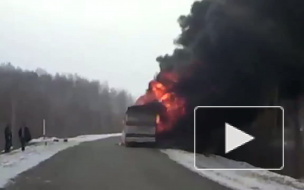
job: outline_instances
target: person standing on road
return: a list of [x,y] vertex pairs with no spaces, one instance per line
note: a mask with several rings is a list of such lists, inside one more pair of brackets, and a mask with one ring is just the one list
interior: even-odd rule
[[12,133],[10,124],[7,124],[4,131],[5,139],[5,153],[6,153],[10,152],[12,144]]
[[21,145],[22,151],[26,150],[25,149],[26,144],[31,140],[31,135],[29,129],[26,125],[27,124],[23,123],[18,132],[19,138]]

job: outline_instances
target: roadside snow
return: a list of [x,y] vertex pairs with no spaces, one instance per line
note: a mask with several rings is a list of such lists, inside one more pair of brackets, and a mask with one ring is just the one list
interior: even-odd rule
[[[179,150],[168,149],[166,150],[160,150],[169,156],[169,158],[173,160],[187,168],[197,173],[202,176],[214,181],[224,186],[237,190],[250,190],[254,189],[261,190],[304,190],[304,183],[297,180],[293,178],[287,176],[281,175],[268,171],[245,171],[229,170],[231,171],[217,170],[208,171],[196,170],[194,167],[194,157],[193,153],[191,153]],[[253,168],[254,166],[248,164],[243,162],[239,162],[231,160],[218,156],[213,155],[208,157],[203,155],[197,155],[197,164],[202,168],[207,168],[210,163],[214,166],[222,167],[226,165],[233,166],[239,168],[244,168],[244,164],[248,165],[248,166]]]
[[[5,186],[11,179],[15,177],[19,174],[37,165],[41,162],[51,157],[60,151],[64,150],[64,149],[78,145],[83,142],[93,141],[110,137],[119,136],[122,134],[112,134],[90,135],[85,135],[72,138],[68,138],[68,142],[63,142],[63,139],[55,138],[55,137],[44,139],[43,138],[33,139],[30,143],[32,144],[26,147],[25,151],[23,152],[19,149],[13,151],[9,153],[0,155],[0,188]],[[53,139],[58,139],[60,142],[54,142]],[[46,141],[47,145],[44,145]]]

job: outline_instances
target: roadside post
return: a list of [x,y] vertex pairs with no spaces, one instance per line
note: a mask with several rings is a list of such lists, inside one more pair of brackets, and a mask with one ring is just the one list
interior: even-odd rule
[[43,139],[45,143],[45,145],[47,145],[46,136],[46,126],[45,119],[43,119]]

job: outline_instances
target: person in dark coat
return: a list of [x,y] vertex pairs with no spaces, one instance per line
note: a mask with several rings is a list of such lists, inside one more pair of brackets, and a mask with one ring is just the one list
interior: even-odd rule
[[26,150],[25,149],[26,144],[31,140],[31,135],[29,129],[26,125],[27,124],[23,123],[18,132],[19,138],[21,145],[22,151]]
[[7,124],[4,131],[5,139],[5,153],[6,153],[10,152],[12,144],[12,133],[10,124]]

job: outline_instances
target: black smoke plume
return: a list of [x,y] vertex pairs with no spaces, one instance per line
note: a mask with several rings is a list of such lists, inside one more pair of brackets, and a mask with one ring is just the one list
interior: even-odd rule
[[[193,110],[195,106],[251,106],[274,105],[274,96],[281,98],[295,98],[303,91],[304,63],[304,1],[298,0],[204,0],[193,3],[189,16],[181,16],[178,20],[182,32],[175,42],[179,47],[173,54],[157,58],[161,68],[161,72],[176,70],[182,78],[174,90],[180,96],[185,98],[187,103],[186,116],[182,118],[173,132],[182,143],[191,142],[193,135]],[[212,142],[211,135],[217,126],[206,125],[199,127],[198,131],[202,142],[208,147],[208,142]],[[246,125],[255,119],[256,113],[240,118],[240,125]],[[209,118],[205,118],[207,124]]]

